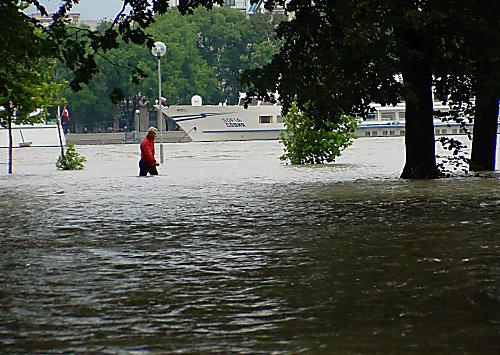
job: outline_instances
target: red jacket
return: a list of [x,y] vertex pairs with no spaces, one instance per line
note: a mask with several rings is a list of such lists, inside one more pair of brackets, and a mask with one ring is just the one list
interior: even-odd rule
[[155,153],[154,144],[154,139],[150,138],[146,136],[143,140],[140,145],[141,155],[141,160],[142,160],[147,164],[151,166],[153,166],[157,163],[154,157]]

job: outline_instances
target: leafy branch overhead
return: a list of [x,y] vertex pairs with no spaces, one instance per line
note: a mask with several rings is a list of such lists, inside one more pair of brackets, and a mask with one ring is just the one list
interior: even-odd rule
[[[25,0],[22,7],[17,0],[3,1],[0,7],[0,33],[2,38],[14,43],[23,38],[20,33],[25,32],[23,47],[31,50],[44,57],[61,59],[74,73],[74,77],[70,84],[73,89],[80,90],[98,70],[96,62],[96,57],[104,54],[108,51],[118,47],[120,42],[152,45],[153,40],[146,30],[154,21],[155,15],[166,13],[169,7],[169,2],[162,0],[124,0],[122,8],[111,22],[106,30],[101,32],[81,29],[75,30],[67,22],[66,17],[73,7],[81,1],[77,0],[70,0],[62,2],[56,12],[51,15],[52,21],[48,26],[44,26],[21,10],[31,5],[35,7],[41,15],[49,16],[46,7],[36,0]],[[31,34],[35,28],[39,33],[37,41],[40,45],[33,48],[28,39],[33,37]],[[0,51],[12,51],[12,48],[4,49]],[[11,29],[16,27],[17,31],[11,31]]]

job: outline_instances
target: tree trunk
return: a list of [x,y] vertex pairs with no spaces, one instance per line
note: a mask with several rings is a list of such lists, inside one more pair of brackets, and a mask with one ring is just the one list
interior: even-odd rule
[[12,117],[8,117],[8,134],[9,138],[8,157],[8,174],[12,174],[13,172],[13,147],[12,128]]
[[436,164],[435,149],[435,142],[433,120],[432,81],[432,76],[429,63],[422,61],[410,61],[403,66],[403,80],[405,88],[406,113],[405,126],[406,131],[405,136],[405,145],[406,149],[405,153],[406,161],[401,177],[404,179],[433,179],[439,176]]
[[476,98],[476,105],[474,123],[472,149],[471,159],[469,167],[471,171],[494,171],[496,163],[497,128],[498,124],[499,104],[499,97],[493,91],[485,90],[480,90]]

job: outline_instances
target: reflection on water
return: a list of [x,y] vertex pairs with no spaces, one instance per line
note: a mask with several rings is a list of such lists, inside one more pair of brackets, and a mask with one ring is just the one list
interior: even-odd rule
[[161,166],[161,177],[137,178],[137,146],[103,146],[79,148],[89,159],[86,171],[58,172],[53,169],[57,150],[16,150],[15,176],[0,175],[0,352],[77,352],[114,353],[118,352],[257,353],[444,353],[497,354],[500,349],[500,265],[499,261],[500,209],[499,175],[413,182],[397,180],[402,166],[401,139],[360,140],[336,164],[324,167],[289,167],[277,161],[282,148],[275,142],[217,143],[167,145],[167,163]]

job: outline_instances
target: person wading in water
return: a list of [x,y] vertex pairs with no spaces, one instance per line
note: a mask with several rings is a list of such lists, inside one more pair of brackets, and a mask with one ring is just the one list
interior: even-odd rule
[[142,141],[140,145],[141,154],[141,158],[139,162],[139,167],[140,169],[139,176],[145,176],[149,173],[151,175],[159,175],[156,167],[160,165],[155,159],[155,151],[154,147],[155,139],[157,135],[157,129],[153,127],[150,127],[147,132],[146,136]]

